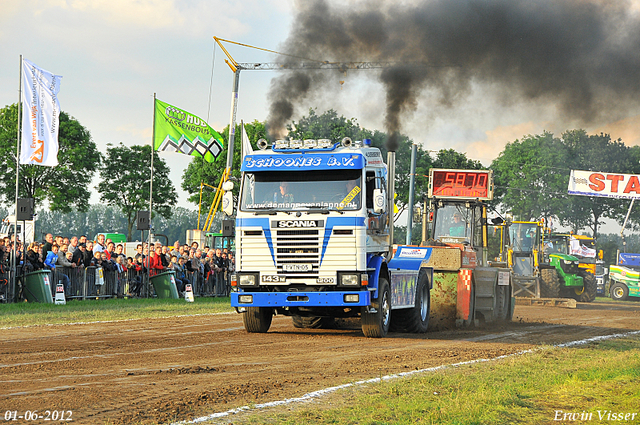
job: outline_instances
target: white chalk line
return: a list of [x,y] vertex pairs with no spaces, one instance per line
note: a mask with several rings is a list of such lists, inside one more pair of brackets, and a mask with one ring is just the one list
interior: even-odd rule
[[199,423],[253,410],[257,410],[284,405],[305,402],[339,390],[406,377],[411,375],[420,374],[479,363],[495,361],[536,352],[547,349],[571,347],[610,339],[621,338],[640,334],[640,331],[632,331],[630,332],[608,335],[604,335],[548,346],[534,348],[492,358],[477,359],[461,362],[405,372],[353,382],[323,389],[311,392],[298,397],[258,404],[251,406],[244,406],[224,411],[193,419],[171,423],[171,425],[183,425]]

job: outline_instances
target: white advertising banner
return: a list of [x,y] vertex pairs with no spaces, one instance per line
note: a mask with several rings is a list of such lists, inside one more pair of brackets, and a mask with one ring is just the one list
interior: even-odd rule
[[590,258],[596,258],[596,250],[588,247],[582,244],[581,244],[579,240],[575,238],[570,238],[570,255],[577,255],[581,257]]
[[636,175],[575,170],[571,170],[571,173],[568,186],[568,193],[574,195],[593,196],[628,199],[640,199],[640,175]]
[[20,163],[48,166],[58,166],[58,136],[60,105],[57,97],[60,87],[61,76],[55,75],[38,67],[24,58],[22,65],[23,87],[22,96],[23,108],[22,133]]

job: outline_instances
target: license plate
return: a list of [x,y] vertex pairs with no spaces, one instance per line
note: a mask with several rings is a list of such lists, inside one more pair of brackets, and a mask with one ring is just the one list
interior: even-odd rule
[[286,283],[286,278],[285,276],[275,275],[262,275],[261,277],[261,281],[267,283]]
[[312,270],[312,265],[310,264],[283,264],[283,271],[288,272],[307,272]]

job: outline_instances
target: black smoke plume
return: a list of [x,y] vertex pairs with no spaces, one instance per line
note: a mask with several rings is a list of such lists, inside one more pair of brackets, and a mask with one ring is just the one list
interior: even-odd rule
[[[507,100],[543,101],[552,103],[564,117],[589,122],[600,116],[613,115],[638,102],[640,91],[640,15],[627,0],[435,0],[386,2],[382,1],[330,2],[326,0],[299,0],[291,33],[280,50],[292,55],[335,62],[394,62],[393,66],[384,68],[377,74],[386,91],[385,122],[388,135],[401,131],[402,118],[415,111],[422,91],[427,88],[438,95],[438,104],[433,109],[454,106],[464,100],[473,85],[489,86],[497,97]],[[310,77],[304,80],[305,72],[297,71],[293,76],[285,74],[275,79],[270,90],[271,107],[268,122],[271,131],[283,128],[297,108],[312,96],[329,90],[322,78]]]

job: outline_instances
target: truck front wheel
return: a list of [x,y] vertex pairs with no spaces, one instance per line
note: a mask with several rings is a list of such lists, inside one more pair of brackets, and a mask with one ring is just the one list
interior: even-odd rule
[[627,299],[628,297],[628,289],[626,285],[619,283],[615,283],[615,284],[611,286],[610,290],[611,298],[614,300],[623,301]]
[[246,331],[250,333],[266,333],[269,329],[272,322],[273,314],[273,308],[257,307],[247,307],[243,315],[243,323]]
[[361,319],[362,331],[366,337],[378,338],[386,336],[388,332],[391,320],[391,303],[389,283],[386,278],[379,278],[378,297],[373,303],[373,308],[375,308],[375,313],[367,310],[367,306],[362,308]]

